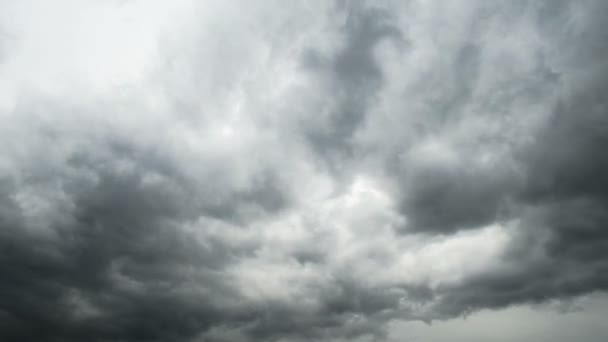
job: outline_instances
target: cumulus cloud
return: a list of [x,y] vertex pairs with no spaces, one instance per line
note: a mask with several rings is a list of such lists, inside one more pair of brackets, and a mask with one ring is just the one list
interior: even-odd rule
[[130,1],[65,1],[50,3],[36,1],[0,2],[0,271],[0,337],[7,341],[327,341],[391,339],[387,331],[395,321],[451,319],[480,310],[564,300],[608,289],[607,166],[601,153],[608,143],[605,22],[608,6],[602,1],[577,2],[543,1],[537,3],[308,1],[255,3]]

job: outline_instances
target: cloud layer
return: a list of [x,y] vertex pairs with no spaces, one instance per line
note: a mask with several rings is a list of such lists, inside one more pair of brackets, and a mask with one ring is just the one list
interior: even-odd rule
[[608,5],[602,1],[483,2],[392,2],[336,1],[244,3],[177,1],[78,2],[65,0],[48,4],[35,1],[0,2],[0,271],[0,337],[5,341],[334,341],[383,338],[390,321],[450,319],[479,310],[567,299],[608,289],[608,165],[602,153],[608,146],[608,75],[605,21]]

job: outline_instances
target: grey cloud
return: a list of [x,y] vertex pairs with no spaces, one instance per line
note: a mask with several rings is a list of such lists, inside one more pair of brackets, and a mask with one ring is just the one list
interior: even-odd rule
[[[23,170],[18,178],[8,173],[2,180],[0,241],[2,246],[0,265],[5,277],[1,284],[2,322],[0,334],[5,341],[70,340],[185,341],[212,327],[249,318],[252,310],[232,287],[223,270],[235,261],[253,253],[254,245],[228,245],[216,237],[204,234],[208,224],[218,220],[230,224],[246,220],[250,222],[281,210],[288,196],[267,173],[254,177],[251,184],[240,188],[215,188],[218,192],[205,192],[205,187],[177,168],[174,160],[163,154],[162,149],[139,146],[119,134],[93,133],[92,129],[74,134],[57,135],[53,128],[28,128],[37,134],[29,147],[54,145],[58,149],[46,158],[43,151],[30,150],[12,161]],[[62,109],[49,106],[46,111],[57,111]],[[66,151],[60,149],[67,145],[73,147]],[[187,231],[188,224],[196,229]]]
[[496,269],[471,278],[459,285],[438,290],[442,297],[437,303],[435,312],[440,319],[469,313],[482,309],[496,309],[518,304],[541,303],[551,300],[564,300],[586,294],[607,291],[608,281],[605,275],[608,266],[605,262],[606,237],[603,232],[607,217],[601,205],[578,200],[572,203],[550,204],[534,209],[532,214],[523,224],[518,243],[512,246],[505,257],[504,265],[497,265]]
[[[188,221],[180,194],[176,197],[161,186],[148,186],[143,183],[141,169],[123,174],[100,167],[92,170],[99,181],[87,187],[66,184],[64,190],[74,206],[73,212],[58,223],[48,222],[51,236],[39,236],[29,228],[26,218],[3,222],[2,233],[3,252],[2,269],[6,277],[2,287],[2,301],[5,312],[13,323],[5,326],[2,333],[4,340],[34,341],[42,338],[51,341],[88,339],[93,340],[181,340],[193,335],[225,313],[221,307],[231,300],[229,292],[221,295],[226,289],[212,274],[231,260],[230,251],[216,243],[208,250],[178,230],[176,226]],[[200,284],[213,291],[213,296],[198,294]]]
[[[26,185],[8,175],[2,182],[0,242],[3,251],[0,266],[6,277],[1,284],[2,321],[0,335],[5,341],[76,341],[84,339],[95,341],[161,341],[222,340],[236,334],[245,341],[264,340],[323,338],[382,334],[383,311],[394,310],[402,292],[361,287],[354,279],[337,276],[317,289],[313,289],[306,295],[319,299],[319,306],[312,309],[301,307],[282,300],[252,300],[243,296],[243,285],[235,284],[227,269],[243,260],[254,258],[260,246],[260,240],[232,242],[229,233],[218,235],[209,234],[207,225],[217,221],[230,225],[236,224],[243,235],[260,216],[266,220],[284,208],[285,189],[278,187],[267,173],[253,177],[251,185],[240,189],[217,189],[220,193],[205,192],[206,188],[177,168],[178,164],[158,148],[142,147],[118,134],[88,132],[59,136],[37,128],[39,146],[52,144],[73,146],[71,150],[55,152],[53,161],[37,158],[42,151],[30,151],[21,157],[20,165],[36,165],[35,169],[25,171]],[[50,212],[29,212],[30,200],[53,201]],[[26,187],[36,198],[21,197]],[[249,209],[253,205],[263,210],[252,215]]]
[[[503,29],[523,18],[538,18],[540,10],[532,6],[509,4],[478,6],[467,20],[456,26],[464,32],[443,46],[437,44],[436,49],[443,48],[447,57],[434,60],[436,66],[427,71],[411,87],[409,96],[423,104],[406,134],[410,138],[404,139],[397,157],[388,157],[388,170],[396,180],[398,207],[408,220],[407,231],[446,234],[465,229],[474,229],[517,217],[523,204],[520,197],[531,186],[527,183],[529,169],[528,162],[519,157],[530,146],[524,144],[534,132],[533,124],[526,125],[534,111],[552,111],[553,94],[561,88],[559,68],[542,56],[548,52],[539,48],[521,69],[511,66],[512,72],[499,69],[501,64],[517,57],[518,50],[505,52],[500,37],[491,36],[497,41],[490,41],[484,36],[485,30],[498,27]],[[529,22],[523,21],[518,25],[535,31],[539,24],[534,20]]]
[[[562,198],[593,197],[602,200],[608,188],[604,174],[607,168],[606,160],[602,156],[602,150],[607,141],[606,128],[608,124],[605,115],[607,100],[602,90],[606,84],[605,80],[593,81],[591,85],[576,91],[573,99],[566,98],[559,103],[552,118],[536,137],[536,142],[527,150],[522,153],[522,157],[525,161],[528,168],[528,185],[525,195],[530,201],[558,199]],[[606,72],[602,71],[601,76]]]
[[[586,59],[589,52],[594,58],[572,71],[572,61],[556,61],[555,69],[564,68],[559,95],[550,115],[528,143],[521,144],[514,152],[524,174],[523,186],[510,194],[518,209],[510,214],[520,220],[516,230],[517,236],[504,257],[504,265],[463,282],[458,286],[439,290],[443,297],[438,303],[437,313],[442,313],[448,317],[485,308],[499,308],[519,303],[537,303],[553,299],[563,299],[607,289],[608,282],[605,276],[608,265],[605,252],[608,241],[606,230],[607,219],[606,184],[607,164],[601,155],[608,142],[606,115],[608,99],[604,94],[606,69],[603,65],[604,54],[597,49],[602,30],[583,29],[585,39],[579,40],[572,36],[568,48],[575,50],[582,60]],[[604,13],[605,5],[597,3],[584,11],[592,18],[600,20],[596,13]],[[598,22],[590,21],[589,27],[597,28]],[[462,183],[463,177],[455,177],[454,181]],[[568,88],[568,79],[575,84]],[[582,69],[592,70],[592,76]],[[570,12],[562,13],[566,18]]]
[[410,162],[404,182],[407,189],[401,202],[401,211],[407,214],[408,222],[408,230],[416,232],[439,233],[447,233],[463,229],[471,229],[486,225],[499,220],[509,218],[514,205],[509,198],[512,194],[519,187],[517,174],[507,166],[499,164],[486,167],[479,165],[473,160],[466,158],[462,162],[434,165],[430,165],[410,159],[404,163]]
[[375,49],[380,42],[388,40],[402,47],[406,44],[406,35],[396,21],[396,14],[383,7],[373,7],[354,1],[353,3],[338,3],[336,13],[331,13],[336,19],[345,18],[340,30],[344,37],[343,46],[331,56],[324,56],[314,50],[308,51],[304,56],[304,66],[320,73],[321,77],[328,77],[327,89],[331,99],[328,119],[311,122],[312,126],[307,129],[305,133],[316,152],[327,157],[331,164],[354,154],[352,138],[357,129],[365,122],[365,116],[377,93],[381,90],[383,83],[383,74],[374,54]]
[[[321,106],[304,95],[297,112],[280,111],[286,118],[273,127],[274,109],[287,107],[269,88],[255,93],[241,83],[240,73],[257,76],[276,69],[249,70],[256,64],[240,54],[255,55],[253,40],[278,35],[246,35],[244,46],[237,39],[255,20],[230,32],[230,65],[240,65],[223,79],[222,70],[208,71],[201,61],[213,53],[203,41],[175,63],[194,69],[190,79],[179,73],[158,76],[169,94],[134,92],[132,97],[97,95],[103,100],[74,99],[62,93],[45,102],[35,91],[20,98],[0,126],[3,149],[0,166],[0,337],[7,341],[327,341],[351,338],[386,340],[388,321],[449,319],[479,310],[564,299],[607,290],[608,165],[602,155],[608,141],[604,18],[608,6],[599,1],[586,3],[544,2],[539,5],[513,3],[497,5],[461,4],[463,14],[441,14],[433,4],[401,7],[392,2],[374,8],[363,2],[336,2],[320,31],[340,37],[327,49],[318,48],[309,40],[285,54],[297,66],[287,78],[310,77],[307,91],[321,98]],[[461,258],[448,242],[462,240],[487,225],[504,225],[507,244],[502,254],[470,272],[466,260],[450,268],[451,259],[427,265],[428,259]],[[224,135],[223,106],[235,86],[243,93],[232,131]],[[383,42],[396,46],[394,59],[375,55]],[[137,105],[151,97],[169,105]],[[477,258],[477,251],[470,250],[466,257]],[[436,24],[449,19],[454,26]],[[319,159],[330,167],[316,167]],[[182,126],[199,125],[189,131]]]

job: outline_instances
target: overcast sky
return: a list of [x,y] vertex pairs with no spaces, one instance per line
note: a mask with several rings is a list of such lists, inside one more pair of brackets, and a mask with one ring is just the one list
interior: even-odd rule
[[606,342],[608,333],[608,155],[608,1],[497,1],[475,0],[446,1],[186,0],[0,0],[0,340],[8,342],[252,342],[256,341],[463,342]]

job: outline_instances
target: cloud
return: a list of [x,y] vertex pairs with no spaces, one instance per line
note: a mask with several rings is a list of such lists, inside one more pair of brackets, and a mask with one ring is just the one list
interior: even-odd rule
[[308,50],[303,57],[304,68],[309,68],[320,74],[321,84],[325,86],[330,95],[327,112],[312,118],[312,123],[305,133],[311,145],[320,156],[328,156],[331,165],[333,154],[344,154],[353,157],[352,136],[365,121],[365,117],[377,94],[383,86],[383,74],[376,57],[375,51],[379,44],[387,40],[403,48],[407,39],[403,31],[396,22],[396,17],[388,8],[363,5],[356,3],[349,4],[338,1],[330,20],[339,22],[338,28],[342,41],[338,49],[327,56],[315,50]]
[[[608,140],[605,56],[603,18],[608,8],[603,2],[486,3],[392,2],[296,2],[292,5],[175,2],[77,3],[67,1],[49,6],[38,22],[28,16],[34,3],[2,4],[9,44],[0,39],[0,150],[0,330],[5,341],[301,341],[379,340],[392,338],[391,321],[448,319],[481,310],[567,299],[606,290],[606,164],[601,154]],[[42,50],[49,50],[49,59],[40,60]]]
[[[548,113],[532,131],[531,136],[512,150],[521,176],[519,186],[510,186],[510,191],[491,191],[492,196],[501,195],[504,202],[506,195],[513,208],[507,216],[517,219],[515,236],[503,260],[492,269],[470,278],[455,287],[451,286],[441,290],[438,312],[448,316],[484,308],[499,308],[515,303],[535,303],[557,298],[565,298],[605,290],[606,282],[603,276],[605,265],[602,251],[606,241],[603,233],[605,224],[604,163],[598,154],[606,140],[604,113],[606,99],[601,93],[604,71],[601,50],[596,49],[596,35],[603,34],[590,28],[596,24],[583,27],[574,15],[584,12],[587,20],[594,22],[595,13],[602,13],[606,8],[601,4],[595,3],[588,8],[573,8],[569,5],[549,9],[553,4],[540,7],[539,15],[546,41],[571,37],[569,48],[583,52],[579,56],[555,57],[552,75],[546,82],[550,87],[559,79],[555,99]],[[557,27],[547,28],[544,16],[550,10],[559,12],[569,24],[561,33]],[[588,61],[583,69],[594,70],[596,77],[591,77],[579,68],[572,69],[573,57],[577,61],[592,50],[597,62]],[[481,197],[477,209],[492,205],[492,201]],[[459,183],[467,180],[465,177],[444,177]],[[476,185],[486,188],[483,178],[476,177]],[[460,203],[448,207],[466,213]],[[454,197],[465,201],[467,196],[460,194]],[[578,42],[574,37],[579,35],[586,37]],[[442,213],[442,204],[433,206]],[[493,181],[491,186],[498,186],[501,182]],[[493,212],[491,220],[500,219]],[[465,186],[468,192],[476,186]],[[429,196],[434,199],[450,196]],[[473,219],[475,215],[470,214],[464,216]],[[441,185],[442,192],[449,187]],[[449,228],[449,223],[440,226]]]

